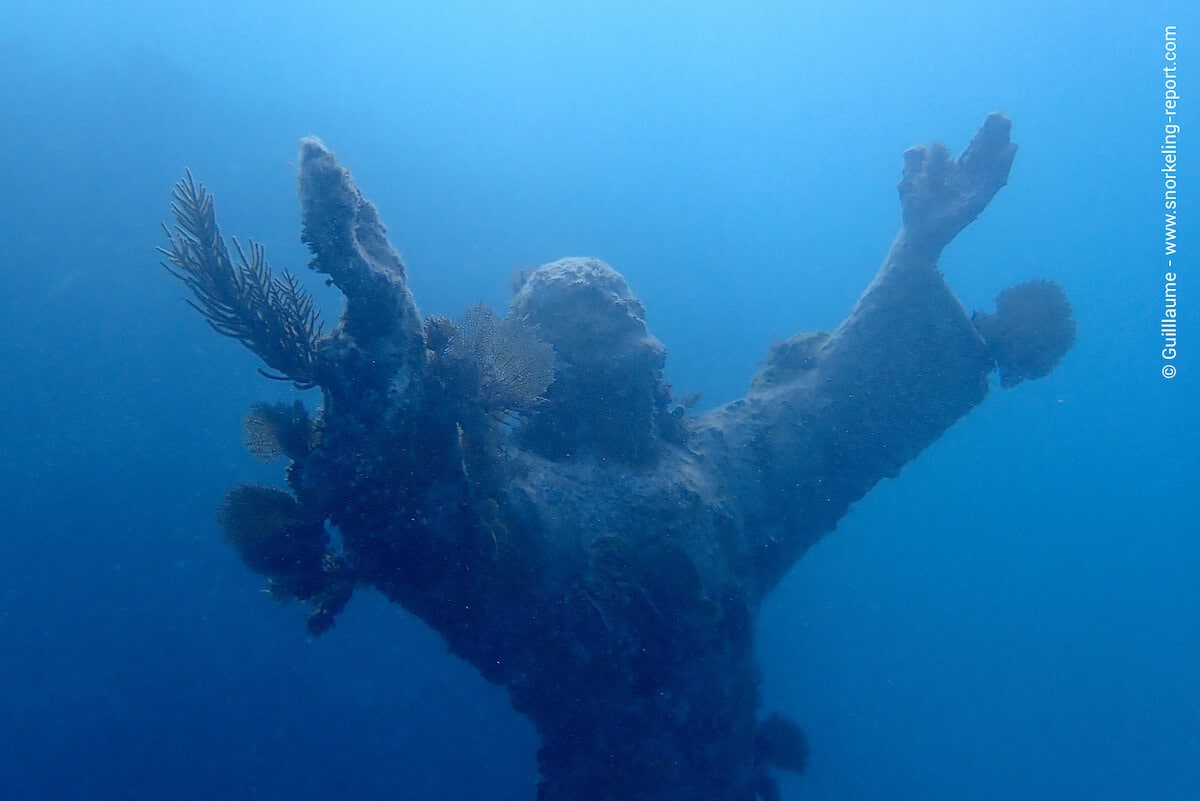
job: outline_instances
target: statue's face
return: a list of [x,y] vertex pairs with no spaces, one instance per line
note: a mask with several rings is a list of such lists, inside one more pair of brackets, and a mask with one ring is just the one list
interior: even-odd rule
[[599,260],[587,258],[569,258],[543,266],[529,276],[513,300],[513,311],[536,326],[539,337],[553,345],[561,361],[584,371],[625,372],[632,378],[640,372],[652,381],[665,362],[665,349],[647,330],[643,305],[632,293],[621,275]]

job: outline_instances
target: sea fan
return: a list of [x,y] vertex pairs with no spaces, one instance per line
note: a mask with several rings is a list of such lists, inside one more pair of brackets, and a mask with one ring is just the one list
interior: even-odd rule
[[996,297],[996,314],[976,311],[972,320],[986,342],[999,369],[1002,387],[1012,387],[1027,379],[1036,379],[1048,375],[1074,343],[1076,330],[1069,301],[1060,286],[1052,281],[1034,280],[1005,289]]
[[322,572],[328,537],[321,522],[306,515],[297,500],[287,492],[255,484],[243,484],[230,489],[218,510],[218,521],[226,538],[250,570],[276,580],[290,580]]
[[294,460],[303,458],[311,449],[313,437],[312,421],[301,401],[297,400],[291,404],[279,403],[255,403],[243,419],[243,444],[251,455],[261,462],[269,463],[285,455]]
[[476,382],[475,401],[488,413],[501,415],[528,409],[540,399],[553,380],[555,359],[553,347],[539,340],[531,327],[520,318],[510,316],[501,319],[487,304],[479,303],[468,309],[446,347],[446,353],[452,362],[472,371]]

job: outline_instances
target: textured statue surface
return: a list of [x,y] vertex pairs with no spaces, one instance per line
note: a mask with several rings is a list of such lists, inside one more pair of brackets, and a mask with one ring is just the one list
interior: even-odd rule
[[346,295],[345,311],[328,333],[294,276],[272,274],[260,247],[227,249],[218,231],[210,195],[189,176],[177,186],[165,265],[194,291],[194,305],[218,332],[239,339],[265,363],[264,374],[321,391],[322,404],[312,414],[300,404],[255,405],[246,419],[246,444],[259,458],[287,457],[286,490],[248,484],[231,489],[218,512],[224,533],[247,566],[266,577],[272,593],[311,604],[310,631],[326,631],[358,586],[373,586],[441,633],[451,650],[508,691],[514,707],[534,723],[541,737],[539,799],[546,801],[747,801],[778,796],[771,770],[802,770],[807,749],[799,728],[781,717],[760,715],[754,623],[761,603],[795,562],[882,478],[891,477],[985,397],[994,368],[1006,387],[1049,373],[1074,341],[1074,326],[1067,300],[1057,285],[1041,280],[1004,290],[995,313],[967,313],[936,269],[940,253],[1004,187],[1015,152],[1008,119],[992,114],[957,161],[940,145],[907,151],[899,189],[904,224],[877,275],[836,331],[800,334],[774,347],[743,398],[696,416],[677,404],[662,376],[667,351],[647,330],[644,308],[617,272],[594,258],[568,258],[519,275],[507,316],[476,305],[459,320],[420,314],[376,210],[319,140],[302,142],[299,176],[304,241],[313,255],[310,266]]

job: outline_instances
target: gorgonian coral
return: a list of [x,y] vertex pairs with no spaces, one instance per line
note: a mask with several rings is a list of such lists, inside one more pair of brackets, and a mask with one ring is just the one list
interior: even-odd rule
[[216,223],[212,196],[188,174],[174,186],[172,209],[176,227],[166,229],[169,247],[158,249],[168,260],[163,266],[192,290],[197,301],[188,301],[217,332],[240,341],[275,372],[259,371],[268,378],[291,381],[303,389],[317,385],[319,369],[318,343],[323,330],[311,297],[300,286],[295,276],[285,270],[275,277],[267,263],[263,246],[251,241],[249,259],[236,239],[232,240],[237,260],[232,259]]
[[313,430],[312,422],[302,402],[298,400],[291,404],[277,403],[255,403],[243,419],[243,445],[252,456],[259,461],[269,463],[285,455],[294,460],[302,458],[307,454],[312,444]]
[[554,379],[554,349],[540,341],[531,327],[518,317],[510,316],[501,318],[486,304],[478,303],[468,309],[445,347],[447,359],[469,372],[472,386],[468,391],[478,406],[488,413],[501,414],[526,410],[539,400]]
[[218,510],[218,521],[228,542],[233,546],[244,563],[251,569],[274,580],[288,581],[320,572],[326,552],[327,536],[321,521],[312,519],[291,494],[274,488],[253,484],[242,484],[233,488],[227,493]]
[[1012,387],[1024,380],[1044,377],[1053,370],[1075,341],[1076,332],[1070,304],[1059,284],[1045,280],[1035,280],[1007,288],[996,297],[996,314],[975,311],[973,322],[986,342],[998,367],[1002,387]]

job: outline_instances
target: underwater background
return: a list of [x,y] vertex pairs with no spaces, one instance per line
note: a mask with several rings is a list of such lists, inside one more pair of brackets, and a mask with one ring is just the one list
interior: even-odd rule
[[[223,232],[264,243],[273,265],[298,270],[333,322],[337,296],[303,268],[294,178],[298,138],[320,135],[382,212],[423,312],[456,315],[479,299],[503,307],[510,272],[568,255],[597,255],[622,272],[644,301],[678,395],[702,390],[701,409],[741,396],[766,348],[798,331],[836,327],[875,272],[900,224],[895,186],[904,148],[941,139],[958,153],[990,110],[1009,114],[1020,150],[1007,189],[947,250],[940,265],[965,306],[986,309],[1000,289],[1037,276],[1061,281],[1076,309],[1078,344],[1052,376],[992,396],[893,480],[882,482],[804,559],[764,607],[759,633],[765,706],[801,723],[812,747],[807,774],[782,778],[785,799],[1200,799],[1200,280],[1193,244],[1200,149],[1190,127],[1200,82],[1197,12],[1171,3],[968,4],[289,2],[16,2],[7,3],[0,39],[0,382],[0,799],[533,799],[536,741],[532,727],[418,620],[374,594],[359,592],[330,634],[306,637],[303,606],[274,603],[218,535],[214,510],[227,486],[283,479],[242,451],[240,420],[251,403],[301,394],[257,375],[254,356],[213,332],[183,303],[184,289],[158,266],[171,186],[187,167],[214,192]],[[1163,27],[1177,24],[1182,97],[1179,376],[1161,378]]]

